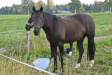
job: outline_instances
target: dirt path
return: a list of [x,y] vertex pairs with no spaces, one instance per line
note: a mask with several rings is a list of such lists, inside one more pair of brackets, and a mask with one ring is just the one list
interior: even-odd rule
[[95,40],[98,40],[96,41],[108,38],[112,38],[112,35],[108,35],[110,36],[103,36],[95,37]]

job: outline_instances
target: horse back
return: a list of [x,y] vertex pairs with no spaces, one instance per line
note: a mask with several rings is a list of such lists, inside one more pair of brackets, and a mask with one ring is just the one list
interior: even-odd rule
[[66,16],[67,17],[57,19],[57,22],[55,26],[58,26],[54,28],[56,28],[56,35],[55,33],[56,37],[59,37],[62,41],[67,42],[77,41],[84,37],[85,36],[94,36],[95,32],[95,25],[93,19],[89,16],[85,14],[78,14],[74,15]]
[[71,19],[69,18],[74,19],[72,20],[79,22],[77,23],[74,24],[78,24],[79,23],[81,26],[84,31],[85,29],[85,35],[87,35],[89,37],[94,37],[95,33],[95,25],[94,21],[91,16],[85,14],[79,13],[79,14],[67,16],[64,18],[69,19]]

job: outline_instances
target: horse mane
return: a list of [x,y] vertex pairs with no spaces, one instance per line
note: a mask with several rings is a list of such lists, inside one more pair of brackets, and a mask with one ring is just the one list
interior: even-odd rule
[[[44,17],[46,21],[51,23],[51,21],[53,25],[54,23],[55,22],[56,22],[58,17],[60,17],[49,13],[44,12]],[[47,20],[47,18],[48,18],[48,19]]]
[[[54,32],[56,30],[55,27],[57,25],[59,24],[57,24],[58,18],[62,18],[60,17],[49,13],[43,12],[45,23],[44,21],[45,25],[49,25],[48,26],[53,28]],[[46,31],[49,31],[49,29],[46,29]],[[44,29],[45,29],[45,28],[44,27]]]

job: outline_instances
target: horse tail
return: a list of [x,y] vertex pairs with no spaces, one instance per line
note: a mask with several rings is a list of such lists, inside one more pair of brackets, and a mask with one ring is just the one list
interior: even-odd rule
[[[94,20],[90,17],[89,16],[89,21],[87,21],[87,33],[88,41],[91,39],[94,39],[95,33],[95,25]],[[89,50],[88,48],[87,53],[87,60],[89,60],[90,59]],[[92,44],[88,42],[88,47],[89,45],[90,44]]]
[[90,57],[89,56],[89,51],[87,49],[87,60],[88,62]]

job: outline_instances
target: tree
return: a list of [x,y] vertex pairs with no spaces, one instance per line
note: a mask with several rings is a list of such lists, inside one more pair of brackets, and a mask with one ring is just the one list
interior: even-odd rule
[[77,11],[79,11],[80,6],[81,8],[81,4],[80,0],[71,0],[71,3],[69,3],[70,8],[73,12],[76,8]]
[[47,7],[46,12],[51,13],[53,13],[52,9],[50,7],[50,0],[47,0]]
[[70,7],[69,6],[68,4],[64,4],[66,5],[62,5],[63,9],[63,10],[68,11]]
[[35,2],[34,5],[36,9],[40,7],[39,6],[38,2]]
[[83,5],[81,5],[80,9],[80,13],[84,13],[85,9],[84,10]]
[[111,13],[112,5],[112,0],[109,0],[109,5],[110,11]]
[[53,9],[54,5],[54,1],[52,0],[50,0],[49,3],[50,8]]
[[32,0],[22,0],[22,4],[23,8],[24,11],[28,11],[28,15],[29,15],[29,11],[32,11],[33,4],[34,4]]
[[39,6],[43,6],[44,2],[41,0],[38,1]]
[[101,3],[100,3],[96,1],[95,1],[93,5],[93,9],[91,9],[95,12],[101,12]]

